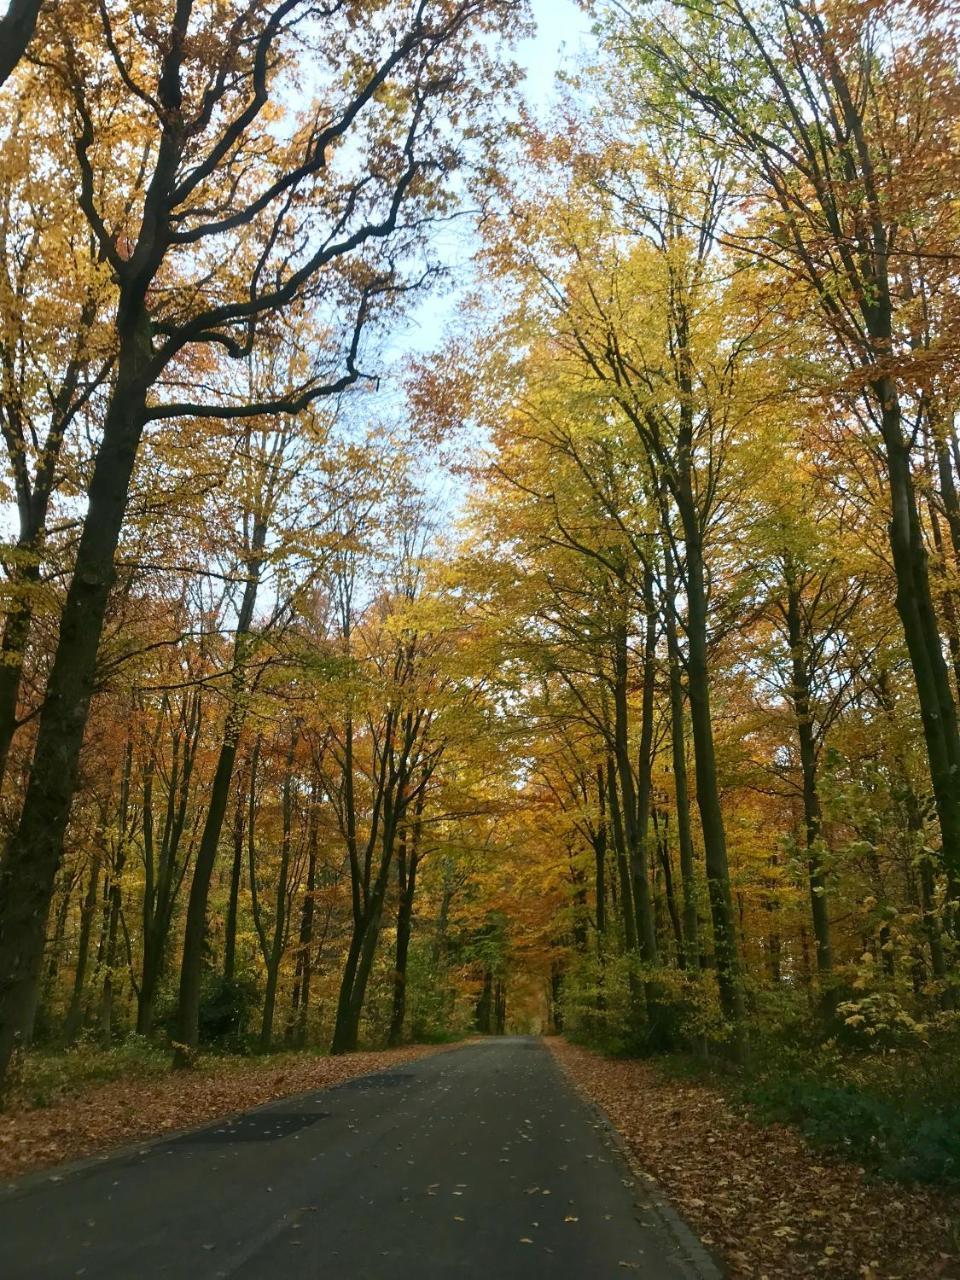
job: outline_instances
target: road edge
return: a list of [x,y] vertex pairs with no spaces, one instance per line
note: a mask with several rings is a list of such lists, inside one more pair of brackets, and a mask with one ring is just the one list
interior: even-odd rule
[[645,1170],[632,1152],[626,1139],[599,1103],[583,1089],[563,1060],[549,1048],[548,1038],[540,1037],[543,1047],[575,1093],[596,1119],[607,1143],[614,1151],[631,1177],[634,1187],[644,1195],[644,1201],[638,1200],[638,1208],[652,1210],[669,1236],[673,1239],[687,1264],[695,1271],[697,1280],[725,1280],[725,1274],[719,1264],[691,1227],[676,1209],[656,1179]]
[[[280,1095],[251,1107],[224,1113],[214,1118],[180,1129],[170,1129],[133,1142],[107,1148],[62,1164],[52,1165],[0,1183],[0,1204],[13,1201],[51,1183],[58,1184],[93,1171],[112,1161],[124,1167],[159,1146],[165,1145],[206,1129],[224,1124],[243,1116],[256,1114],[283,1105],[315,1097],[326,1092],[332,1092],[355,1080],[377,1075],[394,1067],[395,1063],[385,1062],[382,1066],[325,1086],[295,1093]],[[462,1041],[438,1046],[420,1057],[427,1058],[462,1048],[470,1041]]]

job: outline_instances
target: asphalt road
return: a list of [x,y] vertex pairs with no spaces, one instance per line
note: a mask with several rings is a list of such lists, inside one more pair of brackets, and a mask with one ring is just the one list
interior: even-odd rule
[[548,1051],[535,1039],[487,1040],[249,1113],[228,1125],[209,1128],[63,1173],[31,1180],[0,1196],[0,1275],[5,1280],[151,1280],[155,1277],[252,1280],[597,1280],[636,1274],[647,1280],[690,1280],[702,1274],[657,1210],[637,1199],[639,1192],[594,1114],[578,1098]]

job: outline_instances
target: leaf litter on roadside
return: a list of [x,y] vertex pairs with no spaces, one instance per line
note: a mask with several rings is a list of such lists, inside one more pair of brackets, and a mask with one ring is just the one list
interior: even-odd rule
[[601,1107],[625,1141],[638,1173],[654,1179],[707,1247],[721,1260],[731,1280],[934,1280],[960,1280],[960,1196],[921,1187],[868,1179],[860,1167],[815,1151],[797,1130],[785,1125],[760,1126],[752,1121],[715,1087],[669,1079],[650,1062],[608,1059],[553,1037],[546,1042],[582,1092]]

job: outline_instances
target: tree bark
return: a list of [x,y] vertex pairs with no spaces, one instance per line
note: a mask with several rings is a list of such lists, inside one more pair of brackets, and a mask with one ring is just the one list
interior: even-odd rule
[[656,610],[652,564],[648,559],[643,568],[643,597],[645,629],[643,659],[641,708],[641,732],[639,748],[637,784],[637,823],[633,855],[632,874],[635,904],[637,911],[637,930],[642,959],[648,964],[655,965],[658,959],[655,918],[650,883],[649,835],[651,811],[654,723],[654,701],[656,674]]
[[42,0],[10,0],[6,13],[0,20],[0,87],[8,79],[25,52],[33,36],[41,6]]
[[917,506],[915,488],[910,468],[908,443],[903,438],[899,398],[893,379],[885,377],[878,380],[873,388],[881,406],[882,430],[885,444],[891,505],[889,533],[897,584],[896,606],[902,625],[916,685],[941,836],[943,860],[953,883],[960,882],[960,733],[930,585],[928,563]]
[[721,1010],[733,1029],[735,1054],[742,1058],[746,1049],[743,1030],[744,1004],[729,875],[725,829],[719,793],[711,711],[707,637],[707,606],[701,532],[687,473],[681,479],[680,517],[683,523],[688,609],[688,692],[694,751],[697,801],[704,843],[706,872],[714,939],[714,953]]
[[100,847],[104,834],[102,830],[97,830],[87,890],[82,905],[76,964],[70,1002],[64,1025],[64,1040],[67,1045],[72,1045],[76,1039],[82,1022],[86,975],[89,959],[90,941],[99,898],[99,882],[102,853]]
[[640,831],[637,799],[629,741],[627,634],[626,622],[618,619],[615,625],[614,644],[614,749],[622,805],[621,820],[625,838],[631,888],[630,896],[636,915],[633,931],[642,961],[649,964],[656,964],[656,945],[645,843]]
[[267,977],[260,1037],[260,1050],[266,1052],[271,1048],[280,966],[282,961],[286,937],[286,903],[292,841],[292,792],[293,770],[298,734],[296,730],[292,733],[287,758],[283,785],[282,808],[282,836],[281,853],[276,894],[276,903],[272,944],[267,959]]
[[417,798],[408,856],[406,827],[401,834],[398,851],[398,890],[397,927],[392,1015],[388,1043],[392,1046],[398,1045],[402,1040],[406,1010],[407,978],[407,967],[419,862],[420,833],[424,794],[422,789]]
[[791,693],[799,745],[809,886],[818,973],[822,983],[828,983],[833,969],[829,909],[820,850],[822,841],[822,815],[817,785],[817,755],[812,715],[810,677],[806,659],[809,637],[804,632],[799,587],[787,566],[787,626],[791,660]]
[[692,973],[697,972],[701,961],[695,861],[687,773],[686,736],[681,656],[676,609],[676,585],[672,550],[665,535],[664,553],[666,586],[665,619],[669,673],[671,747],[683,905],[683,933],[687,969]]
[[623,925],[626,950],[631,953],[637,949],[636,918],[633,908],[633,898],[630,880],[630,872],[619,797],[615,763],[612,754],[608,757],[607,768],[607,790],[616,855],[620,892],[620,917]]
[[241,884],[244,848],[244,817],[246,805],[242,776],[238,776],[234,814],[233,837],[233,861],[231,871],[230,892],[225,930],[224,957],[223,975],[225,983],[232,983],[235,977],[236,965],[236,945],[239,905],[239,897]]
[[9,839],[0,868],[0,1083],[5,1077],[39,979],[47,917],[73,798],[90,701],[94,690],[98,649],[115,572],[114,562],[136,455],[146,417],[146,398],[152,354],[149,318],[144,307],[134,303],[121,308],[117,324],[121,336],[116,385],[107,411],[88,496],[88,505],[61,620],[59,637],[39,722],[31,771],[18,826]]
[[299,1047],[304,1047],[307,1040],[309,1010],[313,965],[313,939],[316,905],[318,845],[317,789],[315,785],[311,795],[308,834],[308,865],[305,891],[302,906],[298,941],[299,955],[289,1028],[289,1038]]
[[201,838],[189,897],[181,967],[176,1037],[175,1065],[182,1068],[190,1065],[198,1042],[203,949],[206,933],[206,912],[211,880],[217,856],[220,836],[227,807],[239,739],[246,715],[248,649],[267,533],[266,522],[256,521],[254,528],[243,596],[238,616],[234,648],[231,699],[210,796],[210,802]]

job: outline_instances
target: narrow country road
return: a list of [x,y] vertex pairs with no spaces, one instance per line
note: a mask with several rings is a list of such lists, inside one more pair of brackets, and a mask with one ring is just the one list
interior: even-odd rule
[[480,1042],[249,1113],[228,1125],[201,1130],[77,1169],[31,1179],[0,1196],[0,1274],[7,1280],[151,1280],[155,1277],[255,1280],[538,1280],[598,1280],[636,1274],[647,1280],[690,1280],[703,1275],[693,1247],[640,1194],[593,1113],[580,1101],[546,1048],[536,1039],[513,1038]]

